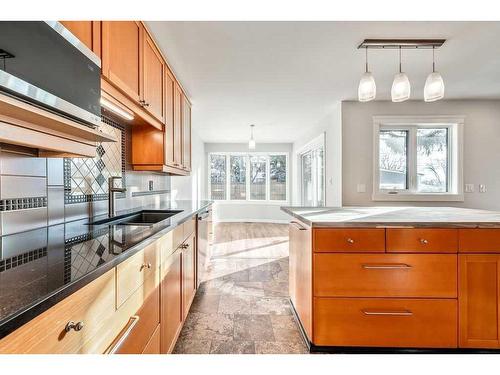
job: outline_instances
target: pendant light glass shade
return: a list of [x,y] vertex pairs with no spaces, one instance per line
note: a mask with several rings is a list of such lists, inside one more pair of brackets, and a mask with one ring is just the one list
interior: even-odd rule
[[401,71],[401,48],[400,46],[399,51],[399,73],[395,75],[392,86],[391,91],[391,98],[393,102],[401,102],[409,99],[411,92],[411,86],[407,75]]
[[444,82],[439,72],[435,72],[434,49],[433,47],[433,72],[429,74],[426,80],[424,90],[424,98],[425,102],[431,102],[439,100],[444,97]]
[[367,48],[365,48],[365,72],[362,76],[359,83],[358,90],[358,100],[361,102],[367,102],[375,99],[376,95],[376,86],[374,78],[371,72],[368,71],[368,63]]
[[395,75],[391,91],[391,97],[393,102],[401,102],[409,99],[411,92],[411,88],[409,80],[405,73],[399,73]]
[[253,125],[250,125],[251,129],[251,137],[248,143],[248,147],[250,150],[254,150],[256,147],[256,143],[254,139],[253,133],[253,129],[255,125],[251,124]]
[[359,83],[358,90],[358,100],[361,102],[367,102],[375,99],[376,95],[376,86],[374,78],[371,72],[365,72],[362,76]]

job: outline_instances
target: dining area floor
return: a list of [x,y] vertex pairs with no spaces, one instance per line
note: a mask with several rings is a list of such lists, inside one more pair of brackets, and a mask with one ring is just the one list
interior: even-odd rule
[[175,354],[297,354],[308,353],[308,349],[293,315],[288,296],[288,226],[284,224],[256,223],[216,223],[214,227],[214,239],[211,247],[207,273],[197,292],[174,350]]

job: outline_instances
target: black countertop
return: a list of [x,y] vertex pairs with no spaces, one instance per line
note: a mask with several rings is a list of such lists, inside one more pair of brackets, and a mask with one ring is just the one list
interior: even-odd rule
[[212,201],[163,201],[156,204],[117,212],[121,215],[146,209],[167,210],[182,210],[182,212],[152,226],[110,225],[89,225],[87,223],[106,218],[106,214],[16,234],[0,237],[0,338],[4,337],[41,313],[100,276],[194,215],[207,209],[211,205]]

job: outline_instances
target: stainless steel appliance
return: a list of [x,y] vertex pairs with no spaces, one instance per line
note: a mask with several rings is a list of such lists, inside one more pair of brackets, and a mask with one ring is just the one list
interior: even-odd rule
[[24,21],[0,21],[0,91],[27,102],[94,127],[100,123],[101,118],[100,95],[101,60],[94,53],[58,22]]
[[209,260],[211,255],[210,251],[212,243],[212,207],[210,206],[207,210],[199,214],[197,223],[198,227],[198,232],[197,244],[198,248],[197,259],[197,286],[199,286],[201,282],[205,281],[206,274]]

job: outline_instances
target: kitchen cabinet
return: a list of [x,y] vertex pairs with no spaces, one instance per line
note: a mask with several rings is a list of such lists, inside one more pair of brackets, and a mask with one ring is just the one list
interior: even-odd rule
[[162,122],[165,120],[165,105],[166,103],[164,95],[165,88],[164,83],[164,79],[165,69],[163,59],[156,47],[151,37],[146,32],[143,38],[143,91],[142,106],[152,115]]
[[183,100],[182,105],[182,165],[183,169],[187,171],[191,171],[191,107],[189,101],[182,95]]
[[174,101],[173,105],[174,109],[174,147],[174,166],[178,168],[182,168],[182,158],[183,154],[182,149],[183,142],[182,135],[183,137],[182,126],[182,113],[183,97],[182,92],[177,82],[174,87]]
[[195,295],[197,287],[196,282],[196,251],[195,236],[193,232],[189,237],[182,246],[183,247],[182,266],[182,271],[183,279],[182,277],[183,295],[183,312],[184,318],[186,318]]
[[143,27],[141,23],[136,21],[102,21],[102,74],[106,79],[136,102],[140,103],[142,99],[142,81],[143,75],[141,74],[143,67],[142,51],[143,45]]
[[161,353],[168,353],[172,352],[174,345],[182,327],[183,318],[182,307],[182,251],[178,248],[162,266],[161,299]]
[[98,56],[101,56],[101,21],[61,21],[61,24],[65,27],[83,43]]
[[465,348],[500,348],[500,254],[460,254],[459,260],[459,346]]
[[166,69],[166,73],[165,77],[166,81],[165,86],[166,91],[165,95],[166,101],[165,105],[166,107],[166,113],[164,134],[164,161],[165,165],[175,168],[175,137],[174,133],[175,129],[174,124],[174,107],[175,79],[170,71],[171,70]]

